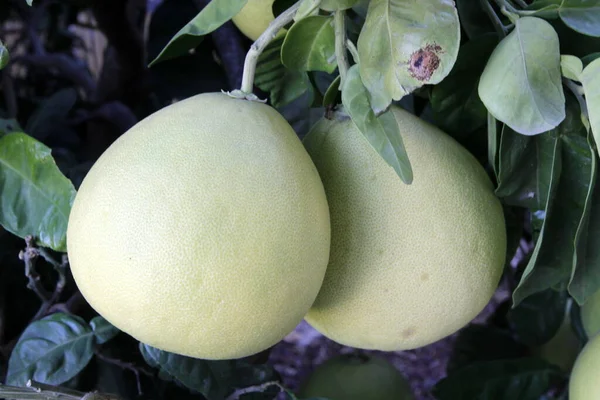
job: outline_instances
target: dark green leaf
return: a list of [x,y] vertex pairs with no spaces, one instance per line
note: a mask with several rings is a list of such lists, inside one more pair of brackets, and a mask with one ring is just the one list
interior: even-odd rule
[[581,74],[581,81],[585,94],[589,119],[592,131],[596,144],[600,144],[600,57],[587,65]]
[[479,96],[489,111],[498,119],[517,132],[528,135],[535,135],[555,128],[565,117],[565,102],[561,78],[559,41],[556,33],[549,23],[541,19],[533,17],[524,17],[518,19],[514,30],[500,42],[492,54],[481,76],[478,88]]
[[576,100],[568,96],[566,120],[551,134],[556,135],[560,149],[560,156],[555,156],[555,166],[560,165],[560,173],[552,180],[550,192],[545,210],[543,226],[530,261],[513,296],[516,305],[526,297],[549,288],[561,289],[565,288],[574,270],[582,260],[577,257],[578,244],[577,240],[581,225],[586,223],[589,213],[586,202],[594,174],[593,155],[587,140],[587,133],[579,117],[580,111]]
[[0,40],[0,70],[4,68],[9,62],[10,60],[10,56],[8,51],[4,44]]
[[242,9],[248,0],[211,0],[199,13],[174,36],[161,52],[149,65],[149,67],[159,62],[174,58],[185,54],[190,50],[199,45],[205,35],[212,32],[228,21]]
[[545,210],[551,182],[558,170],[553,169],[555,161],[554,155],[557,143],[556,135],[548,134],[531,137],[519,134],[504,124],[501,134],[498,165],[498,186],[495,194],[502,199],[505,204],[537,210]]
[[270,93],[270,98],[271,104],[275,107],[280,107],[288,104],[297,99],[309,90],[312,92],[312,86],[306,72],[295,71],[288,69],[282,64],[280,53],[284,38],[275,38],[267,47],[260,56],[258,61],[255,78],[255,84],[262,90]]
[[477,92],[478,81],[488,59],[498,42],[497,36],[493,34],[488,34],[469,41],[460,48],[455,66],[447,77],[432,89],[430,99],[436,122],[445,132],[462,135],[475,130],[485,125],[487,117],[487,110],[481,101]]
[[538,17],[547,19],[558,18],[558,11],[563,0],[536,0],[530,5],[526,9],[529,15],[534,15]]
[[557,382],[564,378],[558,367],[539,359],[531,358],[493,361],[473,364],[456,372],[441,380],[433,389],[437,400],[498,400],[503,399],[520,400],[539,399]]
[[[594,156],[592,159],[592,164],[593,174],[585,206],[588,219],[582,220],[578,234],[576,265],[574,269],[569,283],[568,290],[571,295],[579,305],[585,304],[586,300],[600,289],[600,247],[596,245],[595,239],[600,237],[600,186],[596,182],[598,163],[598,158]],[[588,146],[593,150],[593,140],[590,133],[588,136]]]
[[526,353],[528,348],[516,342],[509,331],[500,329],[492,326],[472,324],[461,330],[456,339],[447,367],[448,375],[477,362],[490,361],[523,357]]
[[342,90],[342,101],[345,108],[352,120],[367,139],[371,145],[396,172],[403,182],[408,184],[412,183],[413,175],[409,159],[404,146],[397,121],[390,110],[376,117],[369,103],[367,91],[360,77],[358,65],[353,65],[348,72]]
[[295,23],[290,29],[285,37],[281,51],[281,58],[283,65],[290,69],[301,71],[323,71],[331,74],[337,66],[335,55],[335,38],[333,24],[333,17],[319,16],[309,16]]
[[0,119],[0,137],[8,133],[17,132],[22,132],[23,130],[20,126],[17,120],[13,119]]
[[456,60],[460,43],[460,26],[457,12],[453,0],[370,0],[366,21],[363,26],[357,43],[360,62],[360,75],[369,93],[371,105],[376,114],[383,112],[393,100],[397,100],[426,84],[436,84],[442,81],[450,72]]
[[567,296],[566,292],[559,292],[549,289],[544,291],[531,295],[510,311],[508,315],[509,323],[521,342],[529,346],[538,346],[544,344],[553,337],[560,327],[564,319],[567,300]]
[[498,122],[490,112],[486,112],[487,118],[487,139],[488,145],[487,160],[490,166],[491,166],[497,179],[498,173],[498,151],[499,143],[498,126]]
[[25,330],[19,339],[10,357],[6,382],[10,385],[24,386],[29,379],[48,384],[57,385],[64,383],[75,376],[86,366],[93,356],[94,335],[85,321],[78,317],[61,313],[57,313],[32,323]]
[[351,8],[357,4],[359,0],[322,0],[321,3],[320,8],[327,11],[345,10]]
[[456,4],[461,25],[470,39],[473,39],[486,33],[494,32],[494,28],[488,16],[482,8],[480,0],[456,0]]
[[323,106],[335,105],[339,101],[339,97],[340,91],[339,91],[341,80],[339,74],[329,87],[325,93],[323,100]]
[[108,321],[101,316],[97,316],[90,321],[90,325],[96,338],[97,344],[103,344],[115,337],[119,332],[119,330],[108,322]]
[[25,130],[25,132],[39,140],[43,140],[58,126],[62,125],[68,114],[74,106],[77,100],[77,93],[75,89],[67,88],[58,91],[43,101],[28,120]]
[[578,32],[591,36],[600,37],[600,0],[563,0],[559,10],[560,17],[567,26]]
[[273,369],[266,365],[253,365],[241,360],[226,360],[212,361],[197,359],[163,351],[147,345],[140,342],[140,350],[144,358],[149,365],[159,370],[159,377],[164,380],[173,381],[203,395],[209,400],[222,400],[235,389],[247,387],[275,380],[277,378]]
[[596,52],[598,53],[593,53],[586,56],[585,56],[581,59],[584,67],[587,67],[590,63],[599,58],[600,58],[600,52]]
[[66,232],[70,210],[76,194],[75,189],[70,181],[60,172],[53,159],[49,148],[24,133],[10,133],[0,138],[0,223],[5,229],[22,238],[31,235],[35,237],[38,244],[60,251],[66,251]]

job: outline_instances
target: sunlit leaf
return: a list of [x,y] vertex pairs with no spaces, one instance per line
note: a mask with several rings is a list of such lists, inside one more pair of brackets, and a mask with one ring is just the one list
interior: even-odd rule
[[353,65],[348,72],[342,90],[342,103],[353,121],[371,145],[390,166],[392,166],[404,183],[411,184],[413,177],[409,159],[405,149],[397,122],[391,111],[389,110],[377,117],[371,108],[369,103],[366,89],[362,83],[357,65]]
[[581,60],[577,57],[569,55],[561,55],[561,68],[563,76],[569,79],[576,81],[580,81],[580,76],[583,70],[583,64]]
[[557,34],[549,23],[541,19],[533,17],[525,17],[518,19],[514,30],[500,42],[492,54],[482,74],[478,89],[480,98],[494,116],[514,130],[522,134],[535,135],[555,128],[565,117],[565,101],[561,77],[559,42]]
[[66,232],[70,210],[76,194],[75,189],[70,181],[61,173],[52,157],[50,149],[40,142],[23,133],[10,133],[0,138],[0,224],[7,230],[20,237],[34,236],[39,244],[60,251],[66,251]]
[[407,94],[426,84],[437,84],[448,75],[456,60],[460,43],[460,28],[457,11],[453,0],[371,0],[365,24],[362,28],[358,42],[358,50],[360,61],[360,74],[370,96],[371,106],[377,114],[385,110],[393,100],[398,100]]

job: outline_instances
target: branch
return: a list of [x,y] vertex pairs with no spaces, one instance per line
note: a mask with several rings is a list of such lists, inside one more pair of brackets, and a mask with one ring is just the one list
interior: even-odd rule
[[32,236],[25,237],[26,248],[19,253],[19,259],[25,262],[25,275],[28,279],[27,288],[35,292],[42,302],[45,303],[49,301],[51,294],[43,286],[37,273],[35,266],[39,255],[39,251],[34,245]]
[[343,87],[347,73],[349,69],[349,66],[346,53],[346,43],[345,16],[345,12],[342,10],[337,10],[334,15],[335,43],[335,52],[341,81],[340,82],[340,87]]
[[498,34],[501,39],[507,36],[508,30],[503,24],[491,5],[488,0],[480,0],[482,6],[484,10],[490,19],[494,27]]
[[140,378],[140,374],[150,377],[154,377],[154,373],[149,370],[145,369],[144,367],[138,366],[130,362],[126,362],[106,355],[97,350],[96,349],[95,354],[99,359],[103,361],[117,366],[123,369],[128,370],[134,373],[136,378],[137,387],[138,393],[141,396],[143,393]]
[[242,395],[251,393],[260,392],[264,392],[264,390],[272,386],[276,386],[282,391],[287,391],[279,382],[275,381],[270,381],[259,385],[251,386],[246,388],[235,390],[231,395],[226,398],[226,400],[238,400]]

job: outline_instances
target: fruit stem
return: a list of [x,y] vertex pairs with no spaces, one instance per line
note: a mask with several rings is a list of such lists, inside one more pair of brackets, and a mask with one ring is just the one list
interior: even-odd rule
[[241,91],[247,94],[252,94],[253,89],[253,85],[257,62],[260,55],[266,47],[275,37],[280,30],[286,25],[293,20],[294,17],[303,0],[300,0],[273,20],[261,35],[252,45],[246,56],[245,60],[241,87]]
[[339,73],[340,75],[340,87],[343,87],[348,70],[349,66],[346,54],[346,41],[345,18],[345,12],[342,10],[337,10],[334,15],[335,41],[335,50]]

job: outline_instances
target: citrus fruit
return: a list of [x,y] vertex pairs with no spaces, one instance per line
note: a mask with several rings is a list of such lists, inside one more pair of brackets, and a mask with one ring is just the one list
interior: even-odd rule
[[248,1],[241,11],[232,18],[233,22],[244,35],[254,41],[265,31],[268,25],[275,19],[272,8],[274,0],[248,0]]
[[570,308],[572,303],[569,301],[565,311],[565,317],[560,327],[556,333],[549,341],[534,349],[534,353],[548,362],[558,366],[564,371],[567,372],[571,370],[580,350],[580,342],[571,325]]
[[304,143],[320,173],[328,199],[331,217],[332,231],[330,260],[323,285],[315,303],[306,316],[306,320],[321,333],[339,343],[358,348],[391,351],[415,348],[426,345],[453,333],[473,319],[489,301],[495,291],[503,270],[506,248],[506,235],[503,211],[500,201],[495,197],[493,185],[482,167],[471,154],[445,133],[394,105],[392,111],[398,123],[414,173],[412,185],[404,184],[394,171],[372,147],[350,119],[339,121],[322,119],[306,137]]
[[413,400],[413,396],[409,384],[396,368],[388,361],[378,356],[357,354],[349,354],[335,357],[318,366],[301,388],[299,394],[304,398],[316,398],[321,397],[330,400]]
[[583,327],[589,339],[595,335],[600,332],[600,291],[596,291],[591,297],[587,299],[581,307],[581,316]]
[[569,385],[569,400],[596,400],[600,398],[600,335],[596,335],[586,344],[581,352],[578,356],[571,373]]
[[206,359],[230,359],[254,354],[275,344],[299,323],[314,300],[322,283],[329,255],[330,227],[327,201],[317,170],[292,128],[277,111],[262,103],[235,99],[219,92],[198,95],[166,107],[141,121],[111,145],[87,174],[74,201],[67,232],[67,246],[74,278],[83,295],[95,310],[118,328],[142,342],[166,351]]

